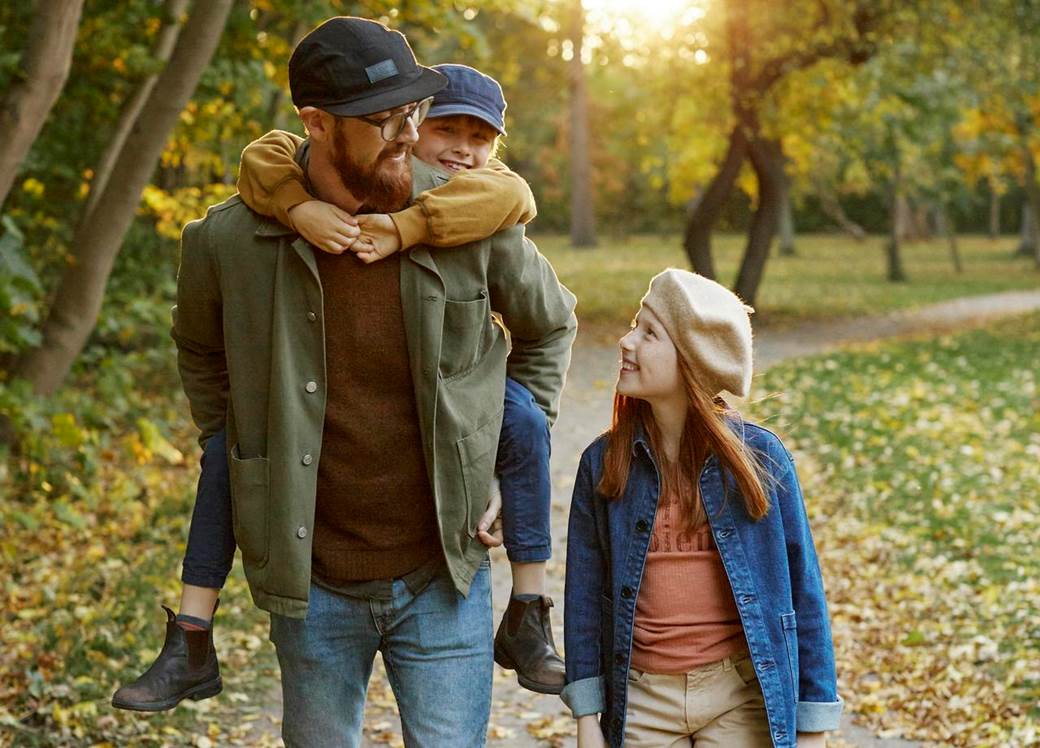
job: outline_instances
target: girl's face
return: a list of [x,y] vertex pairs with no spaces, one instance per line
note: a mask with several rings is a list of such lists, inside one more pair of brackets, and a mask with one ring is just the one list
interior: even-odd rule
[[649,401],[673,399],[677,397],[686,397],[679,369],[677,350],[660,321],[646,307],[641,307],[629,333],[620,340],[622,362],[616,389],[619,394]]
[[498,132],[487,123],[471,115],[452,115],[443,117],[427,118],[419,128],[419,140],[413,148],[414,155],[425,162],[453,172],[486,166],[495,144]]

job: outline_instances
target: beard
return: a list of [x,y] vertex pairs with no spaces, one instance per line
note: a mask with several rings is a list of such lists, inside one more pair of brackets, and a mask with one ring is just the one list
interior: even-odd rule
[[[333,164],[343,184],[355,198],[364,202],[358,213],[390,213],[403,209],[411,198],[412,182],[411,161],[407,154],[411,152],[411,146],[399,143],[388,143],[374,163],[366,166],[357,162],[350,153],[348,140],[341,127],[343,123],[337,122],[332,158]],[[390,159],[404,151],[406,157],[399,161]]]

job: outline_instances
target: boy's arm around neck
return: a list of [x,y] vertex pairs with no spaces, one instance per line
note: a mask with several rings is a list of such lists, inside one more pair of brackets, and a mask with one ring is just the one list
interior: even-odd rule
[[531,189],[525,180],[496,159],[491,159],[486,167],[458,172],[445,184],[420,194],[413,205],[402,211],[390,214],[400,236],[402,250],[420,244],[441,247],[457,246],[486,238],[505,228],[530,222],[536,215],[537,210]]
[[302,169],[295,159],[295,154],[304,141],[302,137],[285,131],[273,130],[248,145],[242,152],[237,186],[243,201],[253,210],[264,215],[273,217],[283,224],[296,230],[288,214],[291,209],[302,203],[315,199],[305,188],[306,178]]

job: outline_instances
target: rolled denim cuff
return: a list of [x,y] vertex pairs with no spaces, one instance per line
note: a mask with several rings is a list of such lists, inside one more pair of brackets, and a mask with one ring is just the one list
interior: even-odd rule
[[819,732],[837,730],[840,726],[840,719],[843,709],[844,702],[840,698],[835,702],[807,702],[801,701],[797,702],[796,723],[797,732]]
[[562,700],[571,710],[575,718],[604,712],[606,708],[605,686],[606,682],[603,676],[587,678],[567,684],[560,695]]

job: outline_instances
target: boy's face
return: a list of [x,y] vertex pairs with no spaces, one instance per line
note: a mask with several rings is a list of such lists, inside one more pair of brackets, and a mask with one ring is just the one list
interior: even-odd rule
[[454,172],[466,169],[485,167],[490,158],[498,132],[484,121],[469,115],[452,115],[426,119],[418,129],[419,139],[413,148],[414,155],[425,162]]

